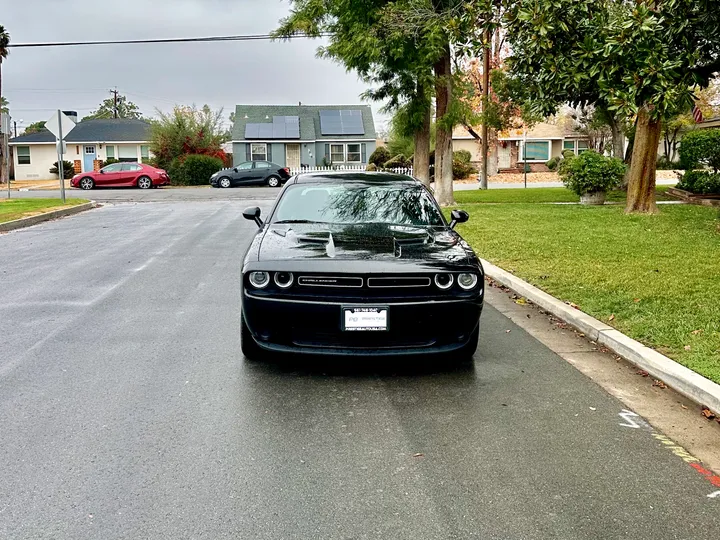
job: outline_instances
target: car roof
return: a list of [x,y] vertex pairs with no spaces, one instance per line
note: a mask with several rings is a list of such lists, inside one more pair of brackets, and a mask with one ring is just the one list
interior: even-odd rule
[[355,171],[318,171],[314,172],[302,172],[296,175],[293,183],[300,184],[333,183],[360,183],[376,185],[377,184],[391,184],[410,186],[417,186],[421,183],[412,177],[407,175],[395,173],[385,172]]

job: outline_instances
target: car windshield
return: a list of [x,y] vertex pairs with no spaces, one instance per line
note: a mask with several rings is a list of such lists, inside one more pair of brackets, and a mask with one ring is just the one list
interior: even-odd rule
[[274,223],[290,222],[321,223],[385,223],[403,225],[428,226],[440,226],[444,224],[442,216],[428,192],[419,186],[395,185],[295,185],[288,188],[279,202],[274,218]]

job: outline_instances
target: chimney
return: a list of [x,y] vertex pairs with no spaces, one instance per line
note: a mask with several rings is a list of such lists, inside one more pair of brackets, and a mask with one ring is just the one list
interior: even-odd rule
[[78,120],[78,115],[77,111],[62,111],[65,115],[69,117],[76,125]]
[[302,104],[303,103],[299,102],[298,106],[302,106]]

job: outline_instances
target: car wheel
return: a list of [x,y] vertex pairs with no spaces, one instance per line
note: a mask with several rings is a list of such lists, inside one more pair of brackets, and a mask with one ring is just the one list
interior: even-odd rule
[[145,176],[143,176],[138,179],[137,184],[138,188],[143,189],[148,189],[152,188],[152,181],[149,177]]
[[278,187],[280,184],[280,179],[276,176],[271,176],[266,179],[268,186],[273,187]]
[[456,353],[455,352],[458,363],[466,363],[472,362],[473,357],[477,349],[479,340],[479,324],[472,333],[467,343]]
[[226,177],[222,177],[224,178],[220,178],[218,182],[218,186],[222,188],[230,188],[231,186],[231,182],[230,178]]
[[260,360],[265,356],[265,352],[255,341],[245,321],[244,316],[241,312],[241,347],[243,354],[248,361],[256,361]]
[[89,177],[85,177],[81,179],[79,183],[79,187],[84,190],[90,190],[94,188],[95,184],[94,180]]

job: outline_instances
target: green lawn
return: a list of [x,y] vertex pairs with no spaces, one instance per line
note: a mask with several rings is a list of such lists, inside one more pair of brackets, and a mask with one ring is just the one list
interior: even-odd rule
[[79,199],[67,199],[64,205],[60,199],[0,199],[0,223],[10,221],[24,217],[62,208],[69,207],[88,202],[87,200]]
[[[717,209],[688,205],[662,205],[658,216],[625,216],[622,205],[608,205],[601,207],[523,203],[521,194],[497,190],[479,194],[480,199],[487,194],[494,204],[461,204],[471,214],[471,220],[457,228],[482,257],[532,283],[558,298],[576,303],[581,309],[720,384],[720,214]],[[535,188],[526,196],[543,202],[566,196],[560,192]],[[463,200],[466,195],[457,193],[457,199]]]
[[[471,190],[455,191],[456,202],[463,205],[469,203],[542,203],[565,202],[579,202],[579,197],[569,190],[563,187],[555,188],[515,188],[484,190]],[[615,191],[608,194],[608,202],[625,202],[626,196],[624,191]],[[666,194],[667,189],[672,186],[657,186],[656,195],[658,201],[673,199]]]

